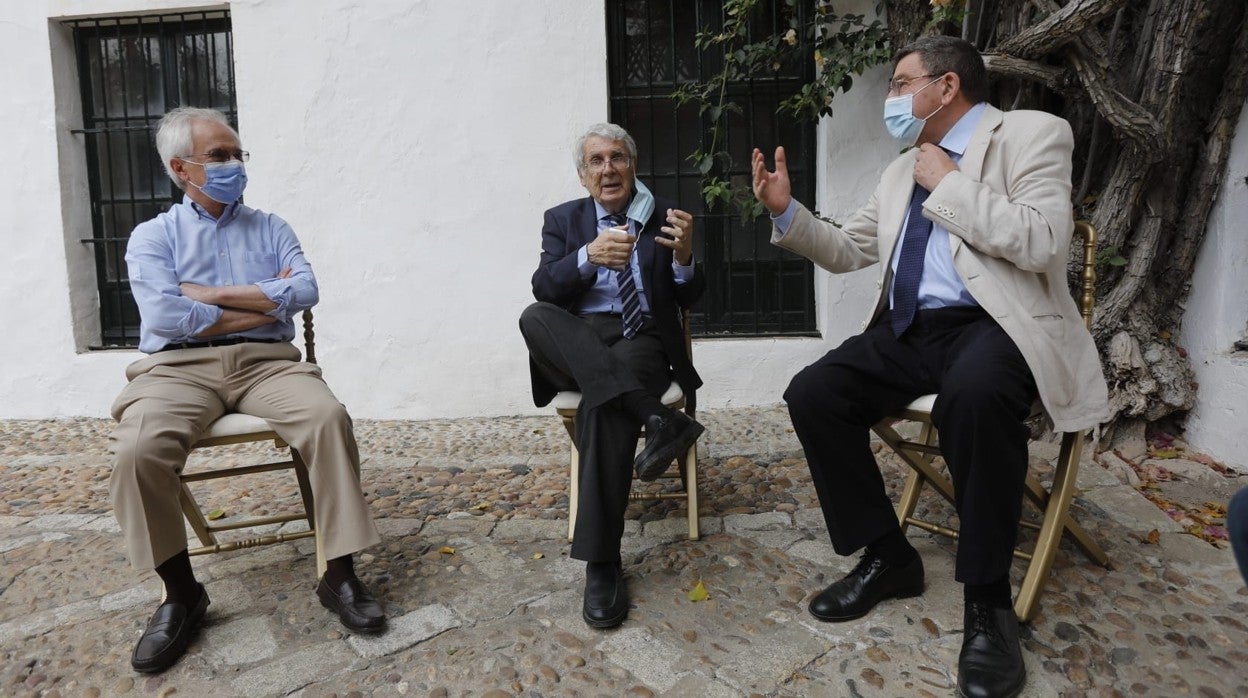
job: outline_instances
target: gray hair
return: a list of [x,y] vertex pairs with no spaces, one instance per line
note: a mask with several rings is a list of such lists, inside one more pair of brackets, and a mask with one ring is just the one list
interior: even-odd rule
[[170,167],[170,161],[176,158],[188,156],[193,154],[192,124],[196,121],[211,121],[225,125],[238,140],[238,133],[230,124],[225,114],[215,109],[192,107],[179,107],[167,112],[157,125],[155,141],[159,156],[168,176],[181,189],[185,189],[184,184]]
[[624,143],[630,157],[635,160],[637,156],[637,147],[634,139],[625,129],[618,125],[611,123],[599,123],[590,127],[577,141],[575,147],[574,158],[578,173],[584,174],[586,170],[586,165],[583,160],[584,156],[584,147],[587,140],[593,137],[600,137],[615,141],[620,141]]

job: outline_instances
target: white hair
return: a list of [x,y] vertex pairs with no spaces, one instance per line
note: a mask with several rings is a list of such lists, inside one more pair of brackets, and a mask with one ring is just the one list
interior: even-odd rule
[[586,165],[584,161],[584,147],[587,140],[592,137],[600,137],[615,141],[620,141],[624,143],[630,157],[635,160],[637,156],[637,146],[632,136],[621,126],[611,123],[599,123],[590,127],[576,142],[574,158],[578,172],[582,174],[586,171]]
[[215,109],[192,107],[178,107],[165,114],[158,124],[155,139],[157,150],[163,166],[170,179],[181,189],[185,189],[185,185],[171,168],[170,163],[173,159],[193,155],[193,147],[192,126],[195,121],[210,121],[220,123],[230,129],[236,139],[239,139],[238,132],[230,125],[226,115]]

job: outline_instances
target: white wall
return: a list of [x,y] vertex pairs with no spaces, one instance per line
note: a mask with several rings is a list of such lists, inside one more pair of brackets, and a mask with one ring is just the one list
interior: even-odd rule
[[1241,471],[1248,472],[1248,370],[1248,352],[1234,352],[1233,343],[1242,337],[1248,320],[1248,237],[1245,233],[1248,202],[1248,108],[1241,115],[1230,154],[1225,178],[1209,220],[1207,231],[1195,267],[1181,334],[1181,345],[1186,348],[1199,385],[1195,407],[1187,419],[1185,436],[1190,445]]
[[[541,214],[549,206],[583,195],[571,163],[570,144],[583,127],[607,117],[604,3],[564,0],[539,2],[371,0],[240,0],[231,2],[240,130],[250,152],[248,204],[286,217],[300,237],[320,280],[322,301],[317,310],[318,355],[332,387],[356,417],[405,419],[537,413],[530,400],[525,349],[515,323],[530,299],[529,279],[538,259]],[[77,238],[89,236],[79,139],[67,130],[81,126],[63,18],[203,7],[206,3],[139,0],[29,0],[0,6],[0,56],[9,108],[0,112],[0,125],[15,151],[0,196],[0,229],[7,253],[0,261],[0,321],[12,337],[0,345],[0,419],[103,415],[124,382],[123,367],[140,355],[129,351],[79,352],[92,335],[93,268]],[[697,341],[695,358],[707,384],[699,396],[701,407],[776,404],[791,375],[856,330],[867,312],[875,277],[869,272],[834,278],[820,272],[816,280],[819,324],[827,339],[733,339]],[[821,125],[820,211],[841,218],[866,198],[875,175],[894,151],[879,127],[884,68],[836,103],[838,119]]]

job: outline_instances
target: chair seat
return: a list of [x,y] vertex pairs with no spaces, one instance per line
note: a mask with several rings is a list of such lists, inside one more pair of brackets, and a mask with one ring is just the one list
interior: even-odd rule
[[[924,418],[929,415],[934,407],[934,403],[938,394],[927,394],[917,398],[900,410],[900,415],[909,418]],[[1037,399],[1033,403],[1031,407],[1030,417],[1035,417],[1040,415],[1043,411],[1043,405],[1041,401]]]
[[[551,402],[550,406],[560,411],[570,410],[575,411],[579,406],[581,399],[581,393],[577,391],[560,391]],[[683,399],[684,395],[679,383],[673,380],[660,399],[663,404],[670,407]]]
[[234,437],[245,435],[264,433],[274,431],[263,418],[241,413],[227,413],[210,424],[207,430],[201,435],[200,441]]

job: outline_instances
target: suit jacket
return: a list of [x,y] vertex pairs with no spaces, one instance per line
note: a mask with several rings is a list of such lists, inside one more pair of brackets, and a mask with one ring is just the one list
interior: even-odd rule
[[[955,172],[946,175],[923,204],[923,216],[949,230],[954,267],[972,296],[1001,326],[1019,348],[1035,378],[1042,403],[1058,431],[1074,431],[1095,425],[1109,418],[1107,390],[1097,350],[1070,293],[1066,275],[1066,261],[1074,226],[1070,201],[1073,139],[1068,122],[1039,111],[1002,112],[988,105]],[[913,189],[914,149],[899,156],[887,167],[869,201],[840,227],[819,220],[801,206],[786,234],[773,229],[773,243],[807,257],[826,270],[840,273],[883,261],[877,285],[877,298],[865,327],[887,308],[892,279],[889,261],[901,231]]]
[[[676,285],[672,271],[673,255],[670,249],[655,242],[668,208],[677,208],[677,203],[656,197],[654,209],[649,220],[639,224],[636,245],[645,294],[659,333],[667,360],[686,397],[687,404],[693,406],[695,392],[702,384],[685,348],[681,309],[690,307],[699,299],[705,288],[705,277],[700,264],[695,265],[693,278],[684,284]],[[564,203],[545,212],[542,234],[542,251],[539,265],[532,278],[532,287],[535,298],[574,311],[583,293],[594,285],[594,277],[584,281],[578,270],[577,251],[596,238],[598,221],[592,196]],[[558,391],[543,377],[531,358],[530,365],[534,401],[539,406],[547,405]]]

